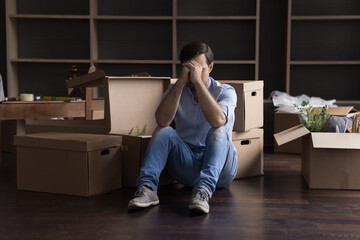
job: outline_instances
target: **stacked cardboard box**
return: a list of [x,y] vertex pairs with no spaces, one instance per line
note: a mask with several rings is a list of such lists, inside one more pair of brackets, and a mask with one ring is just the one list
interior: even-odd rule
[[[43,132],[68,132],[75,135],[80,133],[107,134],[121,136],[122,138],[121,154],[122,158],[122,186],[129,187],[134,187],[137,178],[139,174],[140,167],[143,160],[147,145],[151,139],[151,135],[157,125],[155,119],[154,113],[160,101],[162,94],[170,83],[170,78],[164,77],[107,77],[103,74],[102,80],[90,78],[86,79],[82,78],[78,79],[82,86],[94,86],[94,82],[101,84],[104,88],[105,92],[104,101],[105,99],[104,119],[98,120],[65,120],[61,121],[57,120],[41,120],[35,121],[27,125],[25,130],[27,134]],[[146,136],[129,136],[130,129],[138,127],[141,129],[146,125]],[[174,182],[165,171],[160,178],[160,184],[166,184]]]
[[237,151],[238,169],[235,179],[261,175],[263,174],[263,129],[260,127],[263,127],[263,81],[242,81],[228,80],[219,82],[233,86],[237,94],[237,106],[235,110],[235,120],[232,138],[233,143]]

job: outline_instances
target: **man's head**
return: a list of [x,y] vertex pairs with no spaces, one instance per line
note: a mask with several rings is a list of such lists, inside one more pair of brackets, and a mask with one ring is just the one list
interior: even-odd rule
[[202,54],[204,54],[207,62],[207,65],[210,66],[210,65],[213,61],[213,53],[210,47],[206,44],[202,42],[192,42],[184,46],[180,52],[179,61],[180,59],[181,64],[182,64],[193,59]]

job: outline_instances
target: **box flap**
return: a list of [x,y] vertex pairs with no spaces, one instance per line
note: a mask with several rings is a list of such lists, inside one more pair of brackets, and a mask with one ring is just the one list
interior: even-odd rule
[[238,92],[245,92],[254,91],[258,90],[263,89],[264,83],[262,80],[219,80],[219,82],[224,84],[228,84],[234,87],[237,93]]
[[232,134],[232,140],[241,140],[248,139],[259,138],[263,136],[263,129],[252,129],[250,130],[245,132],[241,132],[233,131]]
[[162,95],[170,83],[170,77],[107,77],[105,83],[105,120],[107,133],[128,133],[132,127],[135,129],[137,125],[141,130],[146,123],[146,129],[153,130],[158,126],[155,119],[155,112],[161,100]]
[[91,134],[69,133],[49,132],[44,133],[39,133],[23,135],[15,136],[14,139],[14,144],[17,146],[34,147],[39,148],[56,149],[76,151],[92,151],[121,145],[122,140],[122,136],[107,135]]
[[360,134],[358,133],[326,133],[320,132],[322,133],[311,133],[311,136],[314,148],[322,148],[341,149],[360,149]]
[[103,84],[103,80],[105,77],[105,75],[104,71],[100,70],[96,70],[95,72],[87,74],[81,76],[70,80],[66,80],[66,85],[68,88],[81,87],[95,87],[102,86]]
[[330,107],[327,109],[327,113],[333,116],[347,116],[348,114],[358,112],[353,106],[343,106],[341,107]]
[[308,134],[310,131],[302,125],[298,125],[294,127],[293,127],[278,133],[274,134],[274,137],[278,145],[281,146],[281,145],[296,139]]

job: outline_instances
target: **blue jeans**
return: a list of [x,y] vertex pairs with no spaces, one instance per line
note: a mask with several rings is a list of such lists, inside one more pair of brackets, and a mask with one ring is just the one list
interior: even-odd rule
[[146,185],[157,191],[160,174],[166,165],[171,176],[180,183],[187,186],[193,187],[194,191],[199,188],[206,189],[211,197],[217,187],[224,187],[230,184],[236,175],[237,169],[237,162],[236,151],[228,134],[224,127],[210,129],[206,138],[205,147],[198,147],[190,146],[181,139],[173,128],[169,127],[158,127],[154,133],[146,151],[143,164],[140,171],[140,175],[137,181],[137,186]]

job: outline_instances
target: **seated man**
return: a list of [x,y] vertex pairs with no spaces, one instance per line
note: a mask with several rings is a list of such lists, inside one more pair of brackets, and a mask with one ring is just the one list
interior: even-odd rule
[[[182,67],[180,76],[175,84],[171,84],[164,94],[155,114],[156,120],[159,126],[154,132],[146,152],[144,160],[137,183],[138,188],[133,199],[128,204],[129,209],[137,209],[159,204],[157,193],[159,178],[160,174],[166,165],[171,176],[181,184],[193,187],[193,195],[189,205],[191,210],[203,213],[209,213],[209,199],[217,187],[224,187],[231,183],[237,171],[237,161],[236,152],[231,139],[234,120],[234,110],[236,106],[237,98],[235,90],[227,84],[221,84],[208,76],[214,67],[212,50],[205,43],[193,42],[185,46],[180,53],[180,60]],[[176,130],[169,126],[174,119],[176,126]]]

